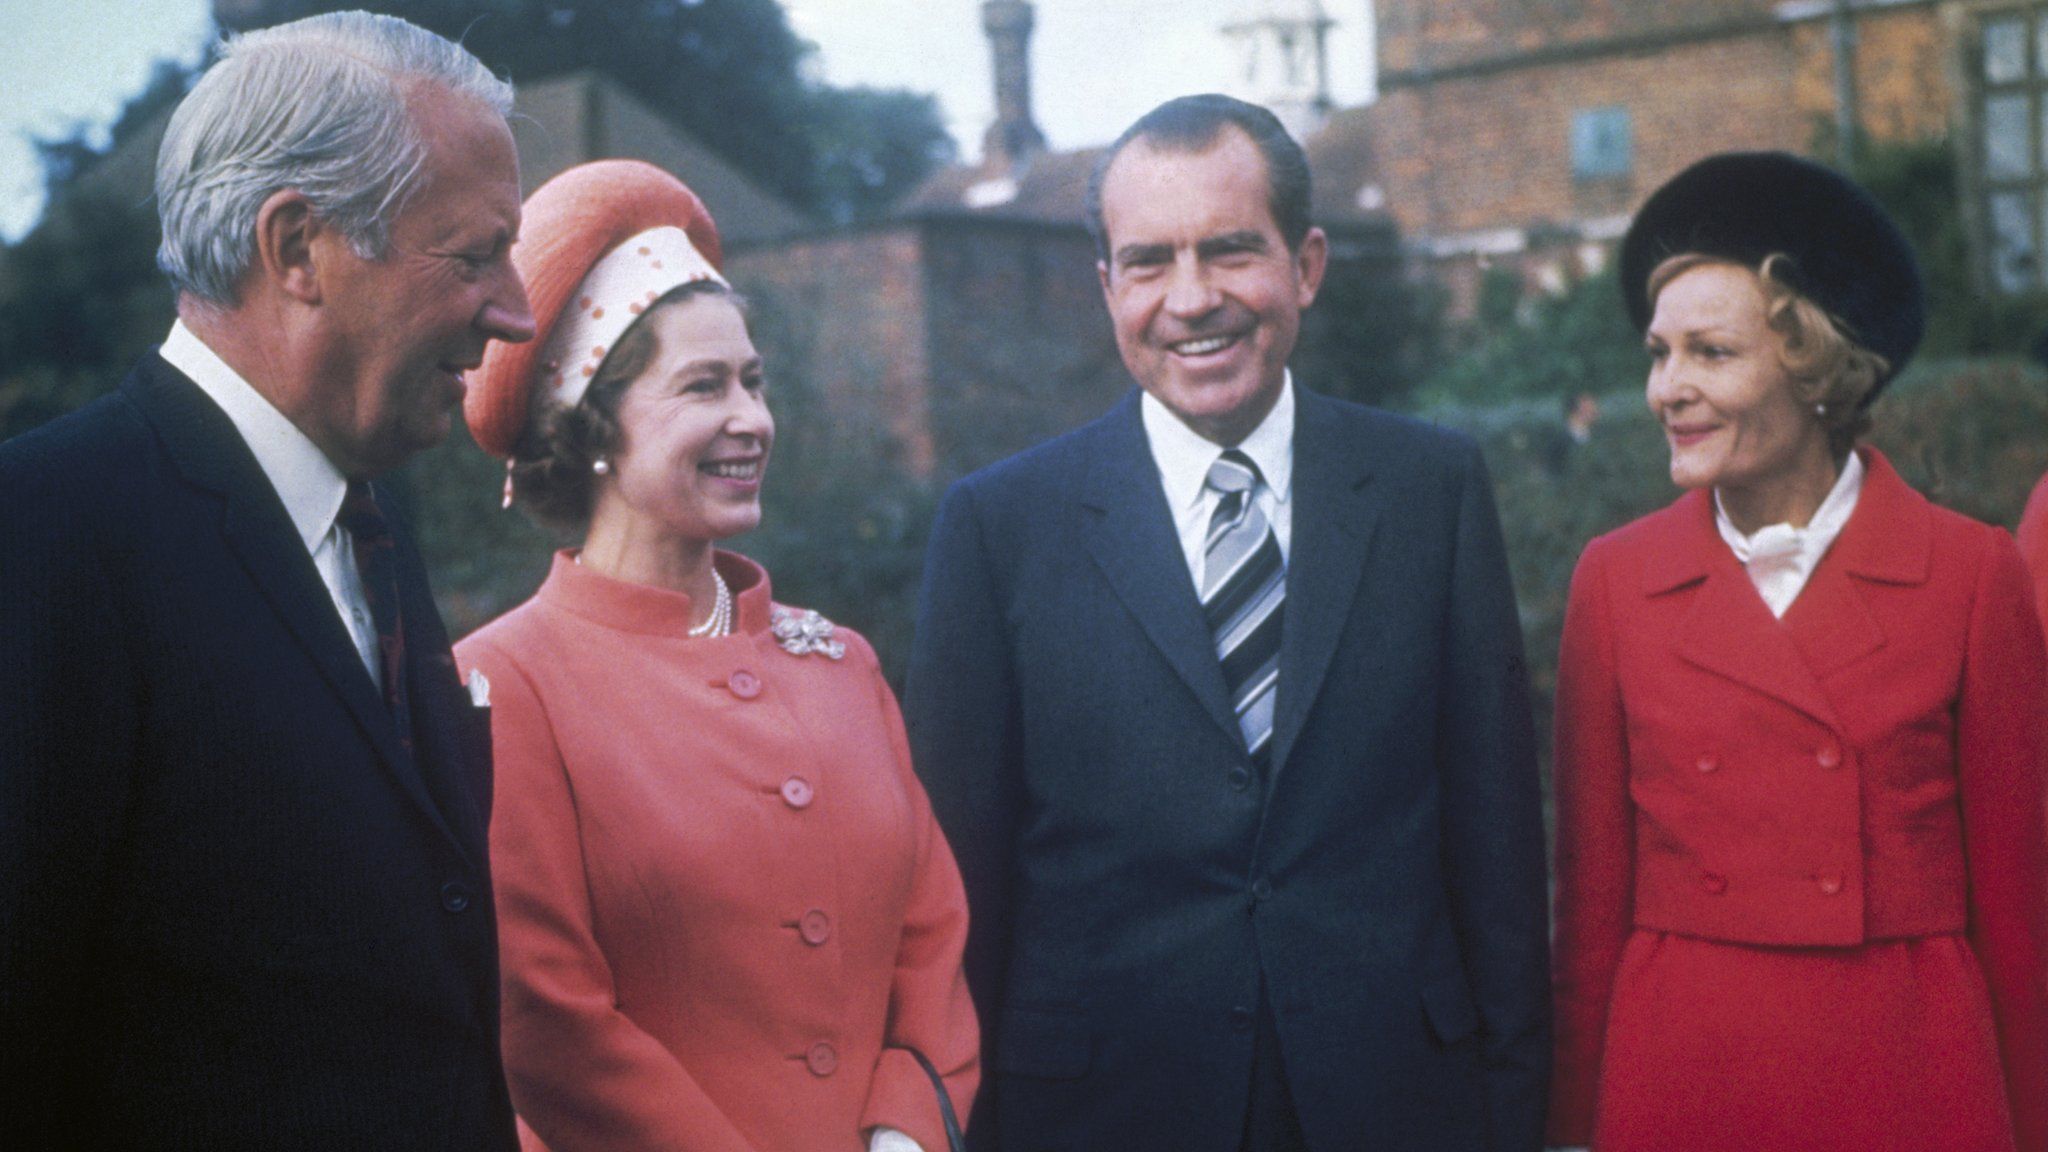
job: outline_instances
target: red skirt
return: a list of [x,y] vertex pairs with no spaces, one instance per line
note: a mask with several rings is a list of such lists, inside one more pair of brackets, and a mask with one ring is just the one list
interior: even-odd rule
[[1638,929],[1627,944],[1615,979],[1598,1091],[1593,1146],[1598,1152],[1684,1152],[1938,1150],[1942,1152],[2013,1152],[2015,1144],[1987,985],[1969,943],[1956,934],[1877,942],[1854,948],[1763,948]]

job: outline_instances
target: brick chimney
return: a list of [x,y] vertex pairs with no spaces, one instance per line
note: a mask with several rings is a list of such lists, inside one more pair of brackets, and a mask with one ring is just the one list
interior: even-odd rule
[[997,116],[985,135],[983,143],[984,164],[991,169],[1015,169],[1046,148],[1046,140],[1031,116],[1029,42],[1034,23],[1034,11],[1028,0],[984,0],[981,19],[992,49]]

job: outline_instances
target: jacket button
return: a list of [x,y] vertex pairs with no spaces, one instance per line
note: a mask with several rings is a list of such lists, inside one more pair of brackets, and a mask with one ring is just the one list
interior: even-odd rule
[[759,696],[762,690],[762,682],[754,673],[745,669],[739,669],[730,674],[727,680],[728,689],[739,699],[751,700]]
[[810,784],[801,776],[790,776],[780,785],[780,792],[785,802],[789,807],[800,810],[808,807],[813,802],[814,792]]
[[471,890],[468,885],[460,881],[452,881],[443,885],[440,892],[442,906],[450,913],[462,913],[470,907],[472,900]]
[[1272,885],[1267,879],[1261,878],[1252,885],[1252,895],[1255,901],[1263,902],[1271,899],[1274,892]]
[[1229,773],[1228,780],[1230,787],[1235,791],[1242,792],[1248,789],[1251,782],[1251,773],[1245,768],[1234,768]]
[[805,1054],[805,1061],[810,1071],[818,1077],[830,1077],[836,1070],[838,1063],[836,1051],[829,1043],[821,1041],[812,1045]]
[[1839,750],[1832,746],[1821,748],[1817,753],[1815,758],[1820,768],[1833,769],[1839,767],[1843,761]]
[[1702,773],[1711,773],[1717,770],[1719,766],[1717,759],[1710,755],[1699,757],[1696,763],[1697,770]]
[[1715,872],[1702,872],[1699,878],[1699,882],[1702,889],[1710,894],[1720,894],[1726,891],[1728,881],[1725,876]]
[[808,945],[820,946],[830,938],[831,932],[830,916],[822,910],[812,909],[804,914],[799,923],[800,936]]
[[1843,889],[1844,883],[1841,876],[1831,873],[1817,877],[1817,884],[1823,895],[1832,896],[1838,895]]
[[1241,1034],[1250,1032],[1253,1024],[1253,1014],[1250,1009],[1242,1006],[1232,1007],[1230,1014],[1230,1023],[1233,1031]]

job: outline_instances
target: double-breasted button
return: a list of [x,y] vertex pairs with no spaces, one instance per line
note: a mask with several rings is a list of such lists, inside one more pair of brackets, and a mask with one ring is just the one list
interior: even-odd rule
[[799,931],[802,938],[808,945],[819,946],[827,942],[831,935],[831,919],[825,911],[818,909],[812,909],[804,914],[799,921]]
[[814,789],[803,777],[792,775],[784,780],[780,787],[781,796],[789,807],[800,810],[806,808],[814,801]]
[[440,893],[442,906],[450,913],[460,913],[466,911],[471,905],[473,897],[469,885],[461,881],[450,881],[442,886]]
[[838,1068],[838,1058],[835,1050],[829,1042],[820,1041],[812,1045],[805,1054],[805,1061],[810,1071],[818,1077],[830,1077]]
[[1241,1034],[1250,1032],[1253,1024],[1253,1014],[1250,1008],[1238,1006],[1230,1009],[1230,1024],[1233,1031]]
[[1714,773],[1720,766],[1717,758],[1711,755],[1701,755],[1696,762],[1696,768],[1701,773]]
[[1713,872],[1701,872],[1698,883],[1705,892],[1717,895],[1725,892],[1728,884],[1727,878],[1721,874]]
[[1261,902],[1271,899],[1274,893],[1273,887],[1269,880],[1260,877],[1252,886],[1251,894],[1254,900]]
[[1821,748],[1816,754],[1815,759],[1817,764],[1824,769],[1833,769],[1839,767],[1842,763],[1842,757],[1840,751],[1835,747],[1831,745]]
[[730,674],[725,683],[734,696],[744,700],[750,700],[759,696],[762,690],[762,682],[756,674],[746,669],[739,669]]
[[1228,775],[1229,786],[1235,791],[1242,792],[1249,788],[1251,781],[1251,772],[1244,768],[1233,768]]
[[1822,894],[1829,896],[1834,896],[1840,894],[1844,886],[1843,878],[1839,874],[1827,873],[1816,878],[1817,885]]

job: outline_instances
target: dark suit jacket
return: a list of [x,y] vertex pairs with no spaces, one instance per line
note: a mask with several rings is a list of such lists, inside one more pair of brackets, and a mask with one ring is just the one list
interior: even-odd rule
[[908,684],[907,711],[916,762],[963,870],[973,919],[967,967],[989,1047],[970,1140],[981,1149],[1234,1152],[1243,1128],[1262,981],[1304,1132],[1317,1150],[1527,1149],[1539,1145],[1548,1057],[1545,886],[1540,807],[1517,619],[1486,470],[1469,440],[1404,419],[1298,391],[1290,562],[1270,785],[1253,777],[1141,423],[1135,392],[1098,422],[963,480],[948,493],[934,530]]
[[487,870],[488,722],[463,693],[416,554],[401,536],[399,563],[415,747],[407,752],[281,502],[228,418],[191,382],[152,353],[114,394],[0,448],[0,963],[0,1145],[8,1148],[497,1149],[516,1146],[498,1053],[495,930]]

